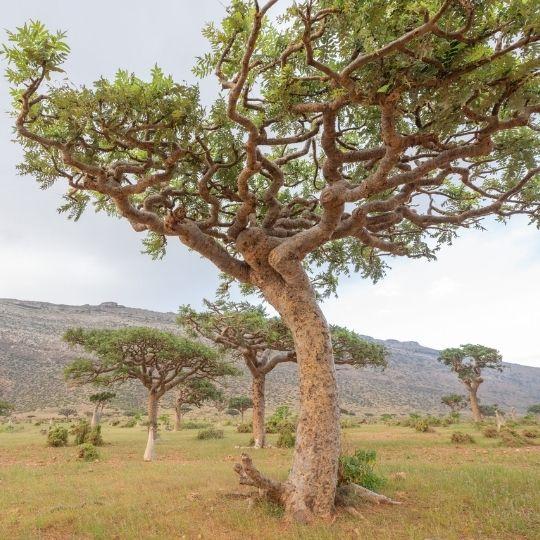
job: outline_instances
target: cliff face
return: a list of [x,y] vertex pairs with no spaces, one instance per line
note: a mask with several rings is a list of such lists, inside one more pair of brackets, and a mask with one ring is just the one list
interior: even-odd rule
[[[69,388],[62,379],[62,368],[74,357],[74,353],[60,340],[63,333],[69,326],[97,327],[150,326],[177,332],[181,331],[175,323],[175,315],[121,306],[109,301],[99,305],[71,306],[0,298],[0,397],[14,403],[19,411],[84,403],[88,391]],[[340,388],[342,407],[350,410],[377,413],[383,412],[442,411],[440,396],[452,392],[465,393],[454,376],[443,366],[437,362],[438,351],[421,346],[417,342],[381,341],[390,352],[389,367],[386,371],[359,370],[346,366],[338,367],[338,380]],[[507,369],[502,373],[487,374],[479,393],[482,402],[487,404],[496,403],[505,408],[515,407],[521,412],[531,404],[540,402],[540,369],[507,363]],[[283,403],[295,404],[296,366],[284,364],[278,367],[269,375],[268,398],[270,408]],[[144,393],[136,384],[120,389],[118,403],[122,407],[141,406]],[[227,381],[227,393],[248,393],[250,380],[247,375]]]

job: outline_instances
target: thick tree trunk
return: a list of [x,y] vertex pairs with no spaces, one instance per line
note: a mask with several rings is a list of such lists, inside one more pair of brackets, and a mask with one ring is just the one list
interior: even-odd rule
[[176,402],[175,409],[175,431],[179,431],[181,430],[182,416],[182,409],[181,411],[182,403],[180,402]]
[[147,444],[144,455],[144,461],[153,461],[155,458],[155,441],[157,437],[157,422],[158,400],[158,395],[154,392],[150,392],[148,396],[148,437]]
[[95,428],[99,425],[100,421],[100,405],[98,404],[97,403],[94,409],[91,421],[91,428]]
[[252,381],[253,420],[253,430],[254,448],[264,448],[266,444],[265,431],[265,377],[264,373],[259,375],[253,376]]
[[305,522],[311,520],[314,516],[327,517],[333,513],[335,501],[340,450],[340,434],[338,396],[331,340],[329,327],[317,303],[315,293],[310,286],[303,287],[280,287],[263,293],[282,316],[293,335],[299,372],[300,407],[293,464],[285,489],[285,501],[287,514],[296,521]]
[[469,398],[473,419],[476,423],[482,421],[482,415],[479,406],[477,395],[477,389],[469,388]]

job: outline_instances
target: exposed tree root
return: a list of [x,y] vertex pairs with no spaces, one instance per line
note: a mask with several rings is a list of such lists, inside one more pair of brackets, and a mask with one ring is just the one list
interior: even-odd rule
[[[278,482],[265,477],[253,464],[252,459],[244,452],[241,456],[241,462],[236,464],[234,468],[235,472],[239,475],[239,484],[255,487],[259,490],[246,495],[250,502],[251,506],[263,500],[268,500],[287,507],[287,500],[291,490],[286,483]],[[366,488],[356,484],[343,484],[338,486],[335,502],[336,507],[340,508],[354,515],[362,516],[355,508],[360,503],[366,501],[375,504],[399,505],[403,503],[394,500],[386,496],[376,493]]]

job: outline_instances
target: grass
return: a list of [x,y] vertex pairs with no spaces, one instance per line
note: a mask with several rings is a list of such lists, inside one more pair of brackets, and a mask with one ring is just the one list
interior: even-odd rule
[[[45,446],[45,436],[39,434],[39,428],[25,424],[23,430],[0,434],[0,538],[19,539],[182,539],[366,539],[387,540],[410,539],[535,539],[540,537],[540,446],[513,448],[500,447],[497,440],[485,438],[469,424],[436,429],[436,433],[418,433],[409,428],[369,425],[345,430],[342,437],[345,449],[376,449],[378,456],[376,471],[389,478],[381,491],[405,503],[398,507],[365,505],[361,510],[361,516],[339,515],[334,523],[318,523],[308,527],[283,523],[279,509],[263,505],[248,510],[246,501],[228,498],[227,493],[240,491],[232,467],[250,434],[237,434],[234,427],[224,427],[225,439],[200,441],[193,430],[163,433],[157,445],[158,460],[150,464],[142,461],[146,435],[143,428],[122,429],[103,425],[105,444],[100,450],[101,460],[89,464],[78,460],[76,447],[50,448]],[[273,448],[249,451],[264,473],[282,479],[286,477],[293,450]],[[457,445],[449,442],[454,430],[474,435],[477,444]]]

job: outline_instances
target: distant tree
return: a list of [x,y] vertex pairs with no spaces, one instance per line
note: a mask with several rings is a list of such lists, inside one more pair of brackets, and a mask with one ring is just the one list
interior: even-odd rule
[[441,403],[449,407],[452,413],[458,412],[467,406],[467,400],[465,396],[458,394],[449,394],[441,397]]
[[540,403],[538,404],[534,404],[528,407],[527,412],[531,414],[540,414]]
[[253,407],[253,403],[252,399],[247,396],[235,396],[230,398],[229,403],[229,410],[236,410],[240,413],[241,417],[241,422],[244,423],[244,412]]
[[501,412],[497,404],[480,404],[479,407],[480,412],[482,416],[487,417],[494,417],[498,415],[496,414]]
[[[262,306],[254,306],[246,302],[235,303],[222,301],[212,302],[204,300],[206,311],[197,312],[188,306],[181,306],[177,322],[197,336],[201,336],[210,340],[241,358],[249,370],[252,378],[253,426],[253,438],[256,449],[266,445],[265,423],[265,384],[267,374],[283,362],[297,362],[292,333],[279,317],[269,317]],[[363,339],[357,334],[345,328],[334,325],[330,326],[334,356],[334,362],[338,365],[351,365],[358,368],[368,366],[386,367],[385,349],[381,346]]]
[[175,431],[181,430],[182,413],[190,409],[190,406],[198,407],[202,406],[205,402],[219,402],[223,401],[223,394],[221,390],[217,388],[215,384],[206,379],[194,379],[189,381],[184,385],[179,386],[176,394],[175,405],[176,420],[175,421]]
[[94,405],[94,409],[91,421],[91,428],[95,428],[100,424],[101,416],[105,407],[110,401],[116,397],[116,393],[108,391],[103,391],[96,393],[92,394],[89,398]]
[[58,413],[62,416],[64,416],[68,421],[70,416],[75,416],[77,413],[76,409],[67,407],[66,408],[62,408],[58,410]]
[[499,372],[503,370],[502,357],[500,353],[495,349],[479,345],[468,344],[455,348],[449,348],[442,351],[438,359],[455,373],[467,389],[469,393],[469,400],[474,421],[481,421],[482,417],[482,413],[479,405],[477,393],[480,385],[484,380],[481,375],[483,370],[488,369],[493,369]]
[[159,401],[165,393],[192,379],[213,379],[237,372],[232,366],[218,359],[216,351],[202,344],[176,335],[151,328],[135,327],[131,328],[95,330],[69,329],[63,337],[70,345],[80,347],[87,353],[91,354],[93,358],[83,358],[76,360],[64,369],[67,380],[80,384],[110,385],[136,379],[144,385],[148,392],[147,404],[149,425],[147,446],[144,455],[144,461],[152,461],[155,456],[155,442],[157,434],[157,417]]
[[13,404],[4,400],[0,400],[0,416],[10,416],[14,408]]

